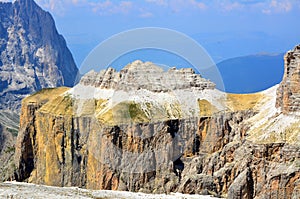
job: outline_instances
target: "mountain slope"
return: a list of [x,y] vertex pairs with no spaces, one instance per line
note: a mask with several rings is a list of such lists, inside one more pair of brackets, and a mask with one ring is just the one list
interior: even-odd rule
[[78,70],[70,52],[63,37],[57,33],[54,21],[50,14],[44,11],[32,0],[18,0],[13,3],[0,3],[0,94],[1,98],[0,109],[16,110],[20,109],[20,101],[27,95],[46,87],[69,86],[73,86]]
[[252,93],[261,91],[271,87],[277,84],[282,80],[284,69],[283,67],[284,63],[283,58],[283,54],[279,54],[277,55],[254,55],[234,58],[223,61],[217,64],[217,66],[223,79],[225,91],[231,93]]
[[[266,91],[253,94],[227,94],[216,89],[214,84],[197,74],[191,69],[180,69],[172,68],[166,71],[150,62],[135,61],[118,72],[111,68],[98,72],[92,71],[84,76],[78,85],[70,89],[64,88],[45,90],[29,97],[23,101],[20,129],[16,151],[17,180],[56,186],[76,186],[92,189],[104,189],[158,193],[179,192],[193,194],[208,194],[233,198],[259,198],[264,197],[299,198],[300,181],[299,130],[299,109],[287,113],[281,108],[276,108],[276,98],[280,103],[281,95],[276,95],[278,86],[274,86]],[[300,81],[288,81],[297,76],[300,65],[292,64],[293,74],[285,74],[287,85],[294,87]],[[290,104],[298,103],[297,95],[291,95]],[[289,89],[285,89],[282,94],[289,96]],[[298,63],[300,57],[296,57],[291,63]],[[281,139],[290,135],[290,139]]]
[[0,180],[4,180],[13,175],[11,171],[13,168],[12,159],[14,152],[14,146],[19,126],[19,113],[21,106],[21,100],[25,97],[43,88],[63,86],[73,86],[78,70],[75,64],[72,56],[63,37],[57,32],[54,21],[51,15],[43,10],[32,0],[17,0],[12,3],[6,3],[0,2],[0,118],[0,158],[1,176]]

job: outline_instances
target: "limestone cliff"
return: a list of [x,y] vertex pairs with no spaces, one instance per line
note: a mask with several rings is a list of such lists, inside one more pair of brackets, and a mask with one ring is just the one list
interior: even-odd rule
[[56,30],[55,23],[50,13],[43,10],[32,0],[17,0],[10,2],[0,2],[0,127],[0,181],[10,179],[10,172],[14,167],[11,160],[14,152],[14,147],[19,126],[19,118],[21,106],[21,100],[25,97],[43,88],[62,86],[73,86],[78,70],[64,39]]
[[167,71],[165,73],[163,69],[157,66],[150,62],[144,63],[138,60],[127,65],[119,72],[112,68],[109,68],[98,73],[92,71],[83,77],[80,82],[86,86],[92,86],[96,88],[105,89],[111,89],[128,91],[129,90],[137,90],[144,89],[149,91],[158,92],[166,92],[175,90],[190,89],[214,89],[216,84],[203,78],[199,74],[195,74],[192,68],[184,68],[177,70],[175,68],[171,68]]
[[0,109],[16,111],[20,109],[22,99],[27,95],[37,91],[43,88],[62,86],[73,86],[78,70],[75,64],[72,56],[63,37],[57,32],[54,21],[50,13],[43,10],[32,0],[17,0],[12,3],[6,3],[0,2],[0,97]]
[[292,50],[286,53],[285,58],[284,56],[285,64],[285,69],[283,81],[281,83],[277,91],[277,101],[276,106],[281,108],[284,113],[299,112],[300,110],[300,45],[298,45]]
[[[222,93],[214,88],[213,84],[197,75],[190,69],[181,70],[173,69],[165,71],[151,63],[143,63],[138,61],[129,65],[119,72],[111,69],[97,73],[91,72],[82,78],[81,82],[72,89],[62,88],[44,90],[23,100],[20,126],[15,158],[17,167],[16,180],[59,186],[77,186],[92,189],[105,189],[135,191],[158,193],[180,192],[185,193],[209,194],[231,198],[300,198],[300,177],[299,128],[294,128],[299,122],[299,118],[292,116],[293,120],[283,126],[277,125],[276,121],[283,122],[286,116],[282,114],[280,109],[276,109],[276,87],[260,93],[243,95]],[[147,75],[143,75],[142,70],[147,70]]]

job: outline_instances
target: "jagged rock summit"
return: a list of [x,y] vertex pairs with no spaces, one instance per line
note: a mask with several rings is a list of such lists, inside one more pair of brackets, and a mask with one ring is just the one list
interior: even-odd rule
[[19,110],[21,99],[27,95],[46,87],[69,86],[73,86],[78,70],[75,64],[72,56],[63,37],[57,32],[54,21],[51,15],[43,10],[32,0],[17,0],[12,3],[0,3],[0,97],[0,109]]
[[285,68],[284,77],[277,91],[277,96],[278,94],[276,105],[278,107],[280,107],[285,114],[291,113],[295,113],[300,111],[300,45],[299,45],[294,48],[294,49],[287,52],[284,58],[285,62]]
[[75,64],[72,56],[63,37],[57,32],[54,21],[50,14],[42,9],[32,0],[18,0],[8,3],[0,2],[0,165],[1,181],[9,178],[12,174],[11,170],[14,166],[11,160],[14,152],[14,146],[19,126],[19,118],[21,106],[21,100],[25,97],[43,88],[63,86],[73,86],[78,70]]
[[[127,65],[119,72],[112,68],[100,71],[99,73],[92,71],[83,76],[78,84],[67,92],[74,101],[74,114],[78,116],[89,113],[94,112],[99,121],[112,124],[125,123],[141,120],[141,122],[150,121],[159,121],[174,118],[174,119],[190,117],[199,113],[199,103],[202,104],[201,99],[211,98],[207,102],[207,114],[212,114],[209,112],[223,110],[227,107],[224,103],[225,94],[217,90],[214,83],[201,77],[201,74],[196,74],[194,70],[190,68],[177,69],[174,67],[166,70],[150,62],[144,62],[137,60]],[[89,100],[98,100],[97,105],[91,106],[86,106]],[[144,113],[139,115],[138,119],[134,117],[138,113]],[[129,110],[134,105],[135,110]]]
[[79,83],[71,89],[63,88],[44,90],[23,100],[20,129],[16,150],[16,180],[59,186],[77,186],[92,189],[106,189],[155,193],[179,192],[193,194],[209,194],[231,198],[272,198],[278,196],[282,198],[299,198],[300,182],[300,167],[299,142],[300,138],[299,125],[300,121],[296,112],[288,116],[284,114],[280,108],[275,108],[277,85],[263,92],[252,94],[227,94],[214,89],[214,84],[196,74],[190,69],[175,69],[164,70],[152,63],[136,61],[128,65],[119,72],[111,68],[97,73],[93,71],[84,76]]
[[166,92],[176,90],[185,89],[189,89],[193,88],[201,90],[206,89],[215,89],[215,84],[203,78],[199,74],[195,74],[195,71],[191,68],[183,68],[178,70],[174,67],[166,71],[162,68],[150,62],[143,62],[138,60],[131,63],[126,66],[119,72],[112,68],[108,68],[107,70],[103,70],[98,73],[92,71],[86,75],[81,79],[80,83],[87,86],[87,85],[94,86],[97,88],[105,89],[124,90],[124,91],[133,90],[143,89],[155,92]]

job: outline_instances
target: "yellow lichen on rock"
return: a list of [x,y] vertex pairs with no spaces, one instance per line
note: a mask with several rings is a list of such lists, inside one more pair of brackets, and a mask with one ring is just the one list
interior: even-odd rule
[[145,122],[149,122],[149,118],[148,118],[143,110],[142,110],[140,105],[134,102],[125,101],[117,104],[113,107],[112,108],[107,110],[103,113],[98,115],[97,118],[101,123],[112,125],[120,124],[133,123]]
[[69,88],[65,87],[59,87],[57,88],[51,88],[43,89],[40,91],[36,93],[25,98],[23,98],[25,99],[21,102],[26,104],[35,103],[45,103],[54,99],[58,96],[69,90]]
[[263,97],[263,94],[259,93],[254,93],[252,94],[227,94],[226,103],[228,108],[233,111],[238,111],[245,110],[254,109],[255,107],[260,101]]
[[204,99],[200,100],[198,100],[200,115],[200,116],[209,117],[213,115],[214,113],[218,112],[218,109],[214,106],[208,101]]
[[60,95],[55,98],[50,100],[39,109],[40,112],[53,113],[51,114],[60,115],[74,115],[74,101],[70,96],[66,95]]

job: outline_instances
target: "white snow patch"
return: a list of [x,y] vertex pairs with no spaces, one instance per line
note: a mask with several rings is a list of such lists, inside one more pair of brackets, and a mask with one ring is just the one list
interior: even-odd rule
[[96,88],[93,86],[87,86],[80,84],[78,84],[66,92],[71,95],[76,99],[108,99],[112,97],[114,93],[114,90],[110,89],[104,89]]

